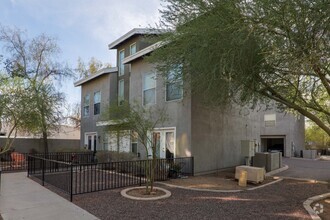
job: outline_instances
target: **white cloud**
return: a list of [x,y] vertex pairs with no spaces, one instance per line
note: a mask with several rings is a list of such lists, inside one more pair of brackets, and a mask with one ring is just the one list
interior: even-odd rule
[[59,0],[55,1],[35,0],[26,1],[24,0],[12,0],[14,5],[20,5],[33,18],[38,21],[54,25],[64,29],[69,29],[71,28],[78,29],[85,34],[92,36],[94,39],[102,41],[102,43],[108,43],[111,41],[127,32],[131,29],[137,27],[145,27],[158,21],[158,10],[160,7],[160,0],[123,0],[119,1],[99,0]]

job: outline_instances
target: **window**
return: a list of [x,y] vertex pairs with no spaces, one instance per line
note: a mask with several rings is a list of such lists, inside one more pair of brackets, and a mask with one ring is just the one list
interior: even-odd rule
[[95,132],[88,132],[86,133],[85,134],[85,142],[84,140],[85,145],[85,149],[92,150],[92,151],[96,151],[97,147],[97,140],[96,142],[97,137],[97,133]]
[[175,142],[174,132],[165,132],[165,138],[166,154],[166,158],[174,158]]
[[88,93],[84,98],[83,114],[83,116],[89,116],[89,110],[90,100],[90,96]]
[[138,146],[138,135],[137,133],[133,131],[131,134],[131,152],[137,155],[138,153],[137,144]]
[[181,74],[179,74],[173,71],[172,71],[167,75],[166,88],[166,101],[171,101],[181,99],[183,95],[183,82]]
[[155,147],[155,154],[157,158],[161,158],[160,155],[160,150],[161,150],[160,148],[161,142],[160,138],[161,134],[160,132],[153,132],[152,142],[153,146],[151,147]]
[[151,73],[144,75],[143,80],[143,105],[146,105],[155,104],[156,100],[156,84],[155,75],[154,73]]
[[132,44],[130,46],[130,55],[132,55],[136,53],[136,43]]
[[276,114],[266,114],[264,115],[265,127],[275,127],[276,123]]
[[101,95],[100,91],[96,92],[94,94],[94,115],[96,115],[100,114],[100,109]]
[[118,83],[118,105],[122,105],[124,101],[124,80],[120,80]]
[[123,60],[125,55],[125,51],[123,50],[122,49],[119,53],[119,76],[125,75],[124,74],[124,67]]

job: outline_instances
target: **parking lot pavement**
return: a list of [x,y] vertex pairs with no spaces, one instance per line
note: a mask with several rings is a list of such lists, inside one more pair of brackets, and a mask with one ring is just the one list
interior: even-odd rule
[[310,179],[322,181],[330,181],[330,161],[314,160],[309,159],[291,158],[283,158],[283,164],[289,165],[289,169],[278,174],[276,175],[278,176],[289,177],[306,179]]

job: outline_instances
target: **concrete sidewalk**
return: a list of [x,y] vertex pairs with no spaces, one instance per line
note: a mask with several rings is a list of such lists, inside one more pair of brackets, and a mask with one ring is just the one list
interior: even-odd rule
[[26,172],[20,172],[18,173],[14,173],[2,174],[1,179],[0,204],[0,212],[4,220],[16,220],[20,219],[29,220],[45,220],[43,219],[52,220],[56,220],[60,219],[67,220],[93,220],[98,218],[65,199],[45,188],[39,184],[26,177]]

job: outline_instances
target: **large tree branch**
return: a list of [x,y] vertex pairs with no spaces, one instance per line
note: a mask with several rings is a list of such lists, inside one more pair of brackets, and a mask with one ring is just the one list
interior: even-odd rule
[[320,127],[329,135],[330,135],[330,128],[321,120],[316,116],[310,112],[300,106],[296,104],[291,102],[282,96],[269,86],[267,84],[263,84],[267,87],[263,90],[260,90],[259,92],[260,94],[269,98],[285,105],[288,107],[293,109],[297,111],[308,118],[313,121]]
[[322,83],[326,89],[329,96],[330,96],[330,83],[329,83],[327,78],[326,77],[321,71],[321,70],[317,65],[313,65],[313,68],[316,73],[319,77]]

